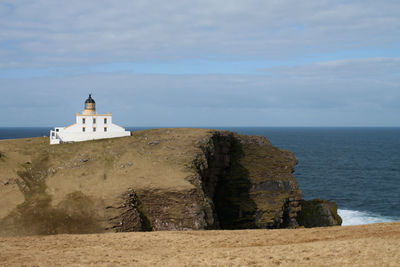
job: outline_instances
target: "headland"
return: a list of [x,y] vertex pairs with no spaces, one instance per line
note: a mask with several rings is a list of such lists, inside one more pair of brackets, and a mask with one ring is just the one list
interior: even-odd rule
[[89,233],[170,230],[241,229],[272,229],[340,225],[341,221],[335,203],[326,201],[304,201],[293,174],[297,160],[292,152],[274,147],[265,137],[241,135],[227,131],[186,128],[140,130],[127,137],[54,145],[50,146],[47,137],[9,140],[0,143],[0,178],[4,181],[0,188],[0,234],[5,235],[17,235]]

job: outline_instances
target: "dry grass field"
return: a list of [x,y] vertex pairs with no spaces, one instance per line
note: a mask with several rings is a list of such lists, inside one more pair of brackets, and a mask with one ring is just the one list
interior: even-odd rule
[[84,235],[60,235],[0,238],[0,265],[9,266],[80,266],[84,265],[99,266],[279,266],[400,266],[400,223],[384,223],[371,225],[302,229],[219,231],[188,231],[112,233]]

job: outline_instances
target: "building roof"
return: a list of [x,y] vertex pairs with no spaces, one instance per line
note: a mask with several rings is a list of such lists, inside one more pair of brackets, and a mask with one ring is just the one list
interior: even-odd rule
[[90,93],[89,96],[87,100],[86,99],[85,103],[95,103],[94,99],[90,96],[92,95]]

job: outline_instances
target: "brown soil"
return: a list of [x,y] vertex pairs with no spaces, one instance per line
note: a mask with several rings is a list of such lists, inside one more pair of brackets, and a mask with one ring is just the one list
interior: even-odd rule
[[77,266],[81,265],[104,266],[128,265],[134,266],[249,266],[399,266],[400,258],[400,223],[386,223],[369,225],[304,229],[221,231],[145,232],[92,234],[88,235],[61,235],[0,238],[0,265],[15,266],[55,266],[60,265]]

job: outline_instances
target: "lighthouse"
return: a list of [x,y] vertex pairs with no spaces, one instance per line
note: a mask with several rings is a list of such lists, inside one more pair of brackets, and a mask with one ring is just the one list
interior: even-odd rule
[[76,112],[76,122],[70,126],[64,127],[56,127],[52,130],[50,130],[50,144],[57,144],[69,142],[76,142],[100,139],[130,136],[130,131],[126,131],[124,127],[112,123],[112,115],[110,112],[106,114],[97,114],[96,109],[96,104],[90,93],[84,104],[84,109],[82,113]]
[[91,94],[89,94],[89,96],[87,100],[85,101],[85,105],[83,113],[85,115],[95,115],[96,113],[95,102],[93,98],[92,99]]

